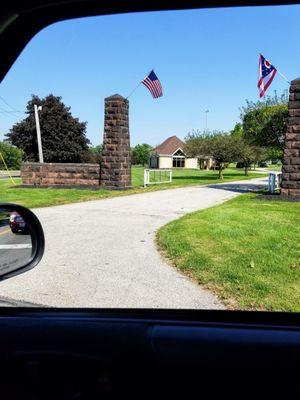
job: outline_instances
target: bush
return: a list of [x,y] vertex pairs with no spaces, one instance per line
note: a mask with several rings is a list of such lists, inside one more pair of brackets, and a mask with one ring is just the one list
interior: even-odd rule
[[[14,146],[7,142],[0,142],[0,151],[3,157],[8,168],[14,170],[19,170],[21,167],[22,160],[23,154],[22,150]],[[0,155],[0,168],[5,170],[5,166],[2,160],[2,158]]]

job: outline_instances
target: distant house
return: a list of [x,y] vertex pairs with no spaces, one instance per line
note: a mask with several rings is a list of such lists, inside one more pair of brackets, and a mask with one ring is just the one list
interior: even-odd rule
[[150,156],[149,167],[152,168],[162,169],[181,168],[189,168],[194,169],[198,168],[198,162],[197,158],[192,157],[188,157],[184,152],[184,142],[175,136],[170,136],[172,137],[167,138],[164,142],[152,150]]

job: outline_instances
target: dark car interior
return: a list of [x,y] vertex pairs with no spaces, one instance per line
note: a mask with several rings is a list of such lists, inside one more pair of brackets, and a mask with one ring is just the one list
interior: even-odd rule
[[[93,399],[127,396],[190,396],[193,391],[198,398],[229,396],[240,398],[246,396],[270,398],[279,393],[286,398],[299,396],[300,318],[298,313],[188,310],[96,309],[7,308],[3,306],[0,310],[0,330],[1,334],[0,351],[0,396],[4,399]],[[126,1],[69,0],[27,1],[12,1],[3,3],[0,24],[0,76],[2,80],[17,57],[28,42],[38,31],[52,23],[71,18],[124,12],[246,5],[294,4],[298,1],[228,1],[224,0],[190,1],[146,1],[142,2]],[[15,206],[4,204],[1,208],[17,210],[29,226],[33,244],[32,253],[20,268],[13,273],[2,271],[2,279],[10,278],[35,266],[43,256],[44,240],[42,228],[33,214]]]

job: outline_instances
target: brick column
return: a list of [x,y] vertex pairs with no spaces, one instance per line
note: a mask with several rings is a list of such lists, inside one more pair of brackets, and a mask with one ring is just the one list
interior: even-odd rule
[[101,160],[101,186],[110,189],[126,189],[131,187],[131,159],[130,146],[129,123],[129,119],[128,115],[129,105],[128,100],[117,94],[105,99],[105,109],[104,132],[103,148]]
[[288,109],[289,109],[289,114],[286,134],[285,136],[284,159],[282,171],[283,172],[282,179],[282,188],[281,193],[282,195],[300,199],[300,78],[291,81]]

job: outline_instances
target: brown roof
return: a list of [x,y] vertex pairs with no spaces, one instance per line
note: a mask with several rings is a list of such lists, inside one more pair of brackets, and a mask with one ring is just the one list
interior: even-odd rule
[[171,155],[179,148],[183,149],[184,143],[184,142],[177,137],[176,136],[172,136],[168,138],[167,138],[164,142],[152,150],[152,153],[155,153],[167,155]]

